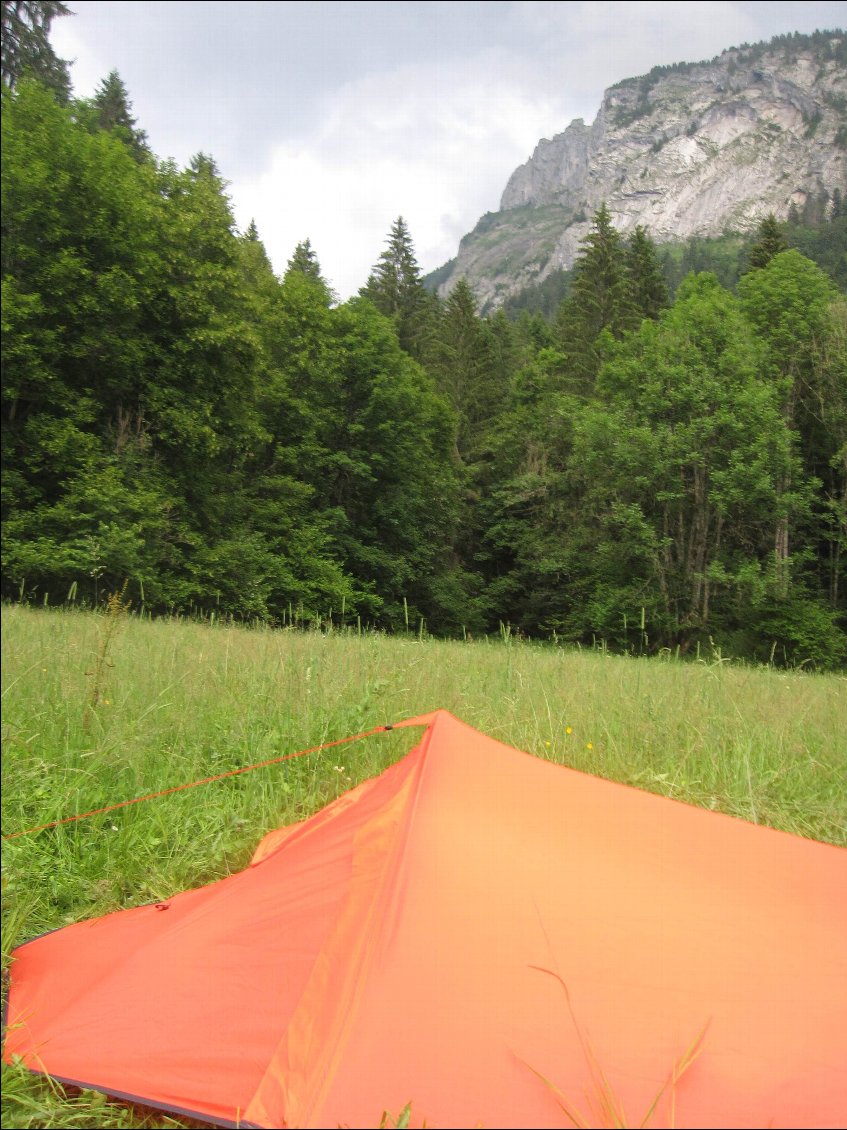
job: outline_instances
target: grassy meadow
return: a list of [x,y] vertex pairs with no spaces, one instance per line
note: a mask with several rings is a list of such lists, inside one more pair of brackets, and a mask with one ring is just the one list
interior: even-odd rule
[[[808,837],[847,846],[847,677],[736,665],[716,655],[696,662],[633,658],[509,640],[453,642],[342,631],[276,630],[9,606],[2,609],[3,729],[2,829],[5,834],[291,752],[442,707],[504,742],[561,764]],[[161,899],[243,868],[264,832],[307,816],[353,785],[379,772],[411,749],[421,731],[402,729],[51,829],[2,841],[3,969],[13,946],[41,932],[124,907]],[[115,1104],[88,1092],[68,1095],[45,1079],[3,1066],[4,1121],[19,1127],[184,1126],[184,1121]]]

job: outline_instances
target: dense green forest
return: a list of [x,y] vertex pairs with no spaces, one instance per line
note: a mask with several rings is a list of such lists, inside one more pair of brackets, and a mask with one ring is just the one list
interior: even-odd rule
[[820,267],[808,253],[844,242],[842,204],[830,201],[813,223],[767,221],[726,270],[659,253],[642,229],[623,240],[601,207],[565,291],[548,316],[525,308],[482,317],[465,282],[440,301],[424,284],[409,231],[399,217],[358,297],[338,303],[307,240],[295,249],[281,278],[275,274],[255,227],[237,231],[221,174],[210,156],[199,153],[185,170],[154,158],[116,72],[106,77],[91,100],[74,100],[60,60],[51,65],[43,35],[38,73],[26,78],[19,57],[5,54],[2,110],[3,594],[15,600],[96,602],[125,585],[135,607],[290,623],[312,619],[450,634],[508,631],[642,652],[709,647],[758,660],[836,666],[847,659],[847,323],[842,257]]
[[[843,292],[847,291],[847,213],[841,196],[836,189],[831,200],[825,191],[816,197],[810,196],[802,212],[794,209],[781,227],[784,249],[795,248],[822,268]],[[748,266],[750,253],[757,242],[757,237],[728,233],[717,237],[691,237],[686,242],[661,244],[656,249],[660,267],[672,298],[683,280],[691,273],[714,273],[723,286],[734,291]],[[569,294],[574,270],[553,269],[541,282],[528,285],[506,299],[502,307],[513,320],[523,312],[543,314],[547,319],[553,319],[561,303]],[[434,291],[456,263],[452,260],[423,280]]]

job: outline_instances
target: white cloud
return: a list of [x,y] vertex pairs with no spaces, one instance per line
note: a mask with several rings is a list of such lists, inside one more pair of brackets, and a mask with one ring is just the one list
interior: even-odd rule
[[[708,56],[753,34],[750,18],[733,3],[642,4],[584,2],[515,4],[510,11],[516,45],[471,49],[463,59],[404,65],[349,82],[325,97],[320,126],[311,138],[273,143],[261,173],[236,178],[231,191],[241,227],[254,217],[277,270],[281,271],[298,240],[310,237],[327,276],[342,297],[355,293],[379,255],[393,219],[401,213],[409,225],[422,269],[430,270],[455,255],[459,240],[485,211],[496,210],[510,172],[529,157],[539,139],[562,131],[575,116],[593,120],[604,86],[661,63]],[[528,34],[537,48],[529,52],[517,41]]]
[[57,18],[51,25],[50,42],[57,56],[70,62],[74,95],[82,97],[90,97],[99,83],[112,68],[98,54],[91,41],[69,17]]
[[[607,72],[612,58],[621,57],[629,67],[638,57],[644,57],[648,69],[658,63],[699,60],[720,51],[750,36],[758,38],[749,6],[724,0],[688,0],[683,5],[671,0],[655,0],[651,3],[618,1],[583,0],[578,3],[530,3],[517,5],[522,17],[546,55],[566,53],[576,63],[582,78],[591,81],[599,64]],[[620,78],[629,77],[631,71]]]
[[510,173],[529,157],[539,139],[562,131],[575,116],[592,121],[606,86],[661,64],[705,59],[732,45],[788,31],[843,23],[844,4],[691,0],[687,2],[624,2],[416,3],[262,3],[242,6],[234,20],[232,4],[211,0],[206,5],[146,0],[74,0],[75,17],[56,19],[50,37],[59,56],[76,60],[71,74],[77,94],[88,96],[111,69],[117,68],[128,88],[134,114],[156,153],[185,164],[198,149],[212,154],[230,185],[239,226],[254,217],[277,270],[282,271],[297,241],[309,237],[338,292],[346,297],[363,284],[398,213],[407,218],[422,268],[429,270],[456,254],[459,239],[484,211],[495,210]]
[[277,270],[281,270],[299,239],[310,238],[327,276],[343,298],[359,289],[380,252],[391,224],[399,213],[407,220],[422,268],[430,270],[455,254],[458,239],[484,211],[496,209],[506,180],[516,165],[526,159],[542,133],[562,127],[562,106],[508,77],[514,63],[502,52],[493,52],[464,64],[436,68],[408,66],[342,86],[328,102],[320,130],[310,140],[275,144],[264,170],[256,177],[240,177],[230,188],[241,227],[254,217]]

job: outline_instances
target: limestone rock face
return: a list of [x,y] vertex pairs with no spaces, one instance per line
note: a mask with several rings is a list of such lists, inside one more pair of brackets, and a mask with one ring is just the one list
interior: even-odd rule
[[472,285],[483,309],[492,309],[529,284],[542,281],[553,269],[571,267],[594,212],[604,200],[622,234],[642,224],[656,242],[752,231],[769,212],[784,220],[793,204],[802,213],[808,202],[831,198],[836,189],[847,198],[847,72],[842,31],[824,39],[809,37],[726,51],[712,62],[654,69],[648,75],[623,81],[607,90],[596,118],[590,127],[579,118],[550,140],[540,140],[531,158],[509,177],[498,212],[487,214],[461,242],[454,268],[438,290],[443,296],[463,276]]

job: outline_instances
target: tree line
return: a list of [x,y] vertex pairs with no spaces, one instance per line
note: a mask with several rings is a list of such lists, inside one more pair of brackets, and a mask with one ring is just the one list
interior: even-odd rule
[[734,292],[709,273],[689,274],[670,300],[655,247],[641,228],[625,240],[599,208],[556,316],[481,314],[466,281],[441,300],[425,288],[408,228],[399,217],[359,296],[337,303],[307,239],[296,248],[281,278],[275,274],[254,224],[238,232],[219,170],[201,153],[184,169],[156,159],[136,123],[120,77],[112,73],[91,100],[74,100],[35,80],[4,81],[2,177],[3,485],[3,595],[60,602],[71,592],[92,602],[128,581],[133,600],[152,611],[193,611],[287,623],[319,617],[386,628],[474,635],[499,631],[647,652],[708,646],[764,660],[833,666],[845,661],[847,518],[847,301],[817,264],[785,244],[781,225],[767,220]]

